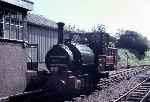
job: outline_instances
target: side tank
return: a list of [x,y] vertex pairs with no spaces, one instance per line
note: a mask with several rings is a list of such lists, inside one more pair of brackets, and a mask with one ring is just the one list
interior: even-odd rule
[[55,72],[62,70],[72,70],[72,71],[76,70],[87,67],[92,66],[94,65],[94,61],[95,59],[93,51],[87,46],[82,44],[66,43],[68,44],[59,44],[55,46],[49,51],[48,52],[45,58],[46,65],[48,69],[52,72],[57,71]]

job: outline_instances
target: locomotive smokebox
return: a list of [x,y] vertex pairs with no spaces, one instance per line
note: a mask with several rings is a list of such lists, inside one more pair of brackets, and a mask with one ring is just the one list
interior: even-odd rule
[[59,22],[57,23],[58,27],[58,44],[63,44],[63,34],[64,26],[65,24],[61,22]]

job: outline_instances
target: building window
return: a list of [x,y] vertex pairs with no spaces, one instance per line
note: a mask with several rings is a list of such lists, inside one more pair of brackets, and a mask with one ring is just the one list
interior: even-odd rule
[[26,14],[23,13],[25,12],[20,12],[16,10],[14,10],[7,8],[3,9],[5,8],[0,8],[0,37],[2,37],[6,39],[10,39],[21,40],[27,40],[26,27],[27,22],[26,18]]
[[0,37],[3,37],[4,35],[4,20],[3,13],[4,15],[3,9],[0,8]]

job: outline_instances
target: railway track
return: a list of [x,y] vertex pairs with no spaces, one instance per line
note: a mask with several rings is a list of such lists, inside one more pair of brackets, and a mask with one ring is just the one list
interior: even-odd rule
[[147,78],[142,82],[140,83],[128,92],[126,93],[118,99],[112,102],[150,102],[150,95],[149,97],[150,93],[150,77],[148,78]]
[[30,98],[33,97],[34,97],[41,94],[42,92],[43,94],[43,90],[37,90],[33,91],[27,92],[22,92],[17,94],[4,97],[0,98],[0,102],[25,102],[23,101],[28,102],[24,100],[32,99]]
[[[93,100],[97,98],[98,96],[99,98],[99,92],[100,90],[107,89],[109,85],[110,86],[112,83],[113,85],[116,81],[118,83],[119,81],[130,78],[133,76],[146,71],[146,70],[150,69],[150,68],[147,64],[146,66],[135,66],[132,68],[126,70],[120,71],[114,74],[111,74],[108,79],[106,78],[105,78],[101,80],[100,81],[97,86],[98,88],[91,93],[90,97],[85,95],[80,95],[79,97],[73,98],[73,102],[92,102],[89,100]],[[137,101],[132,101],[135,102]],[[120,102],[119,100],[118,102]]]
[[28,92],[18,93],[18,94],[5,97],[0,98],[0,102],[62,102],[62,100],[65,100],[60,96],[56,94],[58,93],[52,92],[52,93],[47,90],[43,90],[41,88],[40,90],[36,90]]
[[137,75],[137,74],[145,71],[146,70],[150,69],[149,66],[139,66],[141,67],[137,66],[136,66],[132,67],[132,68],[117,72],[115,74],[111,74],[108,79],[106,78],[100,80],[97,86],[99,89],[104,88],[106,88],[110,85],[116,82],[119,82],[125,79],[129,79],[133,76]]
[[[129,77],[133,77],[132,76],[137,74],[150,68],[148,67],[150,66],[142,66],[142,69],[141,67],[139,68],[133,68],[117,72],[118,73],[112,74],[110,75],[109,79],[102,79],[97,86],[97,89],[90,93],[94,96],[91,98],[95,98],[98,97],[99,93],[99,90],[103,89],[101,88],[106,88],[113,83],[117,81],[117,82]],[[6,97],[0,98],[0,102],[31,102],[31,100],[33,101],[34,99],[38,99],[42,99],[43,96],[45,98],[46,95],[43,95],[47,92],[43,90],[34,90],[36,91],[26,92],[25,92],[14,95]],[[78,102],[82,102],[85,101],[87,96],[85,95],[81,95],[78,97],[72,98],[72,101]],[[37,100],[39,101],[35,101],[38,102],[46,102],[41,100]],[[53,96],[48,93],[49,95],[46,96]],[[127,77],[123,77],[126,76],[126,75],[128,74],[128,76]],[[69,102],[71,101],[67,101],[65,102]],[[114,102],[118,102],[120,101],[116,101]],[[33,99],[31,98],[35,98]]]

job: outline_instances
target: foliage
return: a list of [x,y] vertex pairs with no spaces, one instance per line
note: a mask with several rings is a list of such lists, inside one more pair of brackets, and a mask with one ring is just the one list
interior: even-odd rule
[[122,48],[127,49],[131,52],[135,54],[135,55],[138,59],[142,59],[145,55],[145,51],[147,51],[149,49],[148,42],[147,38],[144,37],[138,33],[134,31],[126,30],[128,31],[121,32],[119,37],[116,43],[116,45],[118,48]]
[[105,33],[106,31],[106,26],[102,24],[98,24],[97,26],[97,30],[95,31],[100,32],[101,32]]
[[127,57],[124,56],[126,56],[126,52],[127,53],[129,57],[128,60],[128,64],[132,66],[141,65],[146,65],[144,64],[149,65],[150,57],[150,51],[146,51],[145,53],[145,57],[141,60],[138,59],[135,55],[136,54],[131,53],[127,50],[123,49],[118,49],[118,58],[119,56],[118,61],[118,66],[126,66],[127,64]]
[[74,24],[75,25],[68,24],[70,25],[66,25],[65,27],[65,31],[66,30],[70,32],[83,33],[85,32],[85,30],[78,27]]

